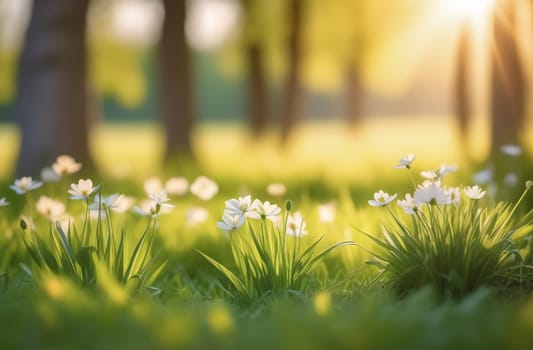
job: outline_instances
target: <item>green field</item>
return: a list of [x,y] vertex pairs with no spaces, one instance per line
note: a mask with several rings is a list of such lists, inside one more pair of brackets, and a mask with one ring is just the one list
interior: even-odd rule
[[[441,179],[446,186],[471,186],[472,174],[484,168],[487,155],[486,127],[473,130],[467,152],[459,146],[453,125],[445,118],[392,119],[379,118],[365,122],[358,130],[348,130],[339,122],[306,123],[284,151],[273,132],[254,142],[242,128],[232,125],[201,124],[195,131],[196,163],[187,162],[169,170],[162,165],[162,136],[155,125],[118,124],[99,126],[92,131],[91,148],[100,174],[91,176],[103,196],[119,193],[134,198],[138,206],[146,194],[142,185],[147,178],[185,177],[190,183],[203,174],[218,183],[218,193],[206,201],[191,193],[169,195],[172,211],[167,214],[157,212],[153,218],[107,210],[91,219],[84,201],[70,199],[66,190],[80,179],[76,173],[18,196],[10,188],[19,140],[15,126],[0,127],[0,198],[5,197],[10,204],[0,208],[0,348],[49,348],[320,349],[529,349],[533,347],[533,246],[532,191],[523,192],[526,180],[531,180],[532,129],[524,130],[525,154],[506,159],[505,170],[517,172],[517,184],[498,183],[498,190],[478,200],[462,197],[460,206],[429,204],[420,212],[435,220],[419,226],[394,202],[382,209],[367,204],[377,190],[398,194],[398,200],[414,190],[412,180],[421,184],[420,170],[438,169],[442,163],[458,165],[458,170]],[[227,200],[247,195],[279,205],[283,221],[298,210],[306,221],[307,236],[290,237],[267,219],[247,220],[245,225],[230,234],[217,228]],[[35,205],[45,195],[64,203],[71,224],[58,229]],[[405,270],[384,267],[381,257],[405,246]],[[338,242],[356,243],[338,247],[305,268],[293,257],[314,256]],[[457,246],[449,239],[427,238],[424,234],[454,235],[458,231],[469,235]],[[416,156],[411,169],[394,169],[399,159],[412,151]],[[219,268],[200,253],[227,267],[243,284],[242,290]],[[268,193],[267,184],[283,183],[288,191],[279,197]],[[205,220],[192,218],[194,208],[204,208]],[[326,203],[335,215],[325,219],[320,214]],[[413,234],[404,232],[394,219],[399,219]],[[495,240],[499,233],[511,235],[509,239]],[[407,274],[414,266],[425,274]],[[497,205],[502,197],[512,203]],[[420,253],[418,243],[428,248]],[[394,234],[384,233],[383,224]],[[94,192],[86,202],[93,203]],[[525,192],[519,205],[513,206]]]

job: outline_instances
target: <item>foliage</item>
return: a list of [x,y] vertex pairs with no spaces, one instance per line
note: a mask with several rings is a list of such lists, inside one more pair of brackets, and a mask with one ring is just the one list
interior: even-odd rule
[[287,224],[290,217],[291,203],[287,202],[285,215],[281,227],[263,217],[259,222],[248,222],[244,229],[234,229],[229,232],[231,249],[234,265],[234,272],[228,267],[205,254],[200,252],[212,264],[228,279],[236,293],[230,293],[244,301],[250,302],[267,295],[288,292],[298,293],[307,291],[313,275],[313,268],[322,261],[325,256],[338,247],[353,244],[353,242],[345,241],[337,243],[319,252],[318,246],[324,236],[320,237],[309,244],[305,244],[303,236],[304,224],[301,220],[295,229],[299,232],[290,236],[290,225]]
[[90,222],[90,210],[88,205],[81,230],[77,229],[75,223],[69,223],[65,229],[58,220],[49,229],[48,234],[43,234],[35,229],[31,223],[21,220],[20,225],[22,229],[21,238],[32,260],[30,265],[22,264],[23,269],[31,276],[38,279],[45,275],[52,273],[68,277],[78,284],[85,286],[93,285],[99,282],[98,270],[105,269],[108,274],[121,284],[130,288],[145,288],[151,286],[165,265],[152,249],[157,222],[157,216],[151,217],[140,237],[136,240],[122,229],[119,235],[113,227],[110,208],[101,203],[96,220],[96,225]]

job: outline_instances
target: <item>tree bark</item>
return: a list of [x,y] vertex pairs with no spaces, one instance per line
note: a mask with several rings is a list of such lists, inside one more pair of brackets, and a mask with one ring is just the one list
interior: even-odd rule
[[460,137],[462,144],[466,140],[469,124],[471,117],[470,74],[470,61],[471,39],[470,27],[468,23],[464,23],[460,30],[457,52],[454,88],[454,96],[455,114]]
[[247,52],[249,69],[248,77],[249,81],[248,98],[248,104],[251,127],[254,136],[259,136],[264,133],[268,120],[268,102],[266,85],[263,67],[263,58],[262,51],[258,44],[249,43],[247,48]]
[[165,127],[166,141],[165,159],[170,160],[178,156],[192,156],[191,135],[193,123],[193,96],[191,63],[189,50],[186,41],[185,31],[186,9],[186,0],[164,0],[165,19],[164,19],[159,53],[160,67],[161,109],[162,119]]
[[501,0],[498,13],[494,16],[493,33],[492,70],[491,99],[492,103],[491,118],[492,125],[491,142],[491,154],[495,155],[499,150],[500,146],[506,143],[519,143],[519,132],[524,120],[525,112],[525,85],[524,74],[520,58],[516,35],[515,14],[515,0]]
[[350,127],[356,127],[360,122],[362,117],[363,111],[363,105],[364,101],[363,94],[363,88],[359,74],[356,65],[352,63],[347,70],[346,85],[346,119]]
[[288,69],[286,85],[284,109],[282,123],[282,138],[284,142],[288,140],[289,136],[297,122],[301,118],[303,97],[303,93],[301,83],[300,65],[302,56],[301,40],[302,32],[302,15],[303,7],[302,0],[290,0],[289,7],[289,35],[287,48],[288,54]]
[[22,139],[17,168],[17,175],[35,175],[45,166],[50,165],[59,154],[68,154],[85,163],[85,167],[90,165],[88,141],[86,78],[86,21],[88,0],[53,0],[43,1],[35,0],[33,4],[32,11],[24,47],[21,55],[17,91],[14,108],[14,115],[20,127]]

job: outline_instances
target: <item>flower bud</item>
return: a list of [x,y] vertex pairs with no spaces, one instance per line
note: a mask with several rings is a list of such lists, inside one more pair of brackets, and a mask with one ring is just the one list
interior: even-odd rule
[[287,211],[291,211],[292,207],[292,202],[291,200],[287,200],[285,203],[285,207]]
[[526,190],[530,190],[533,186],[533,181],[529,180],[527,180],[525,186],[526,186]]

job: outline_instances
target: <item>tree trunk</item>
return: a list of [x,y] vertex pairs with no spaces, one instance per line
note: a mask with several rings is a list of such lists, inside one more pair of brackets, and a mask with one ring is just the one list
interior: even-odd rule
[[165,128],[166,142],[165,159],[170,160],[178,156],[192,156],[191,135],[193,123],[193,99],[191,63],[185,35],[186,5],[186,0],[164,0],[165,17],[163,24],[159,55],[160,65],[161,109],[161,114]]
[[17,91],[14,109],[15,118],[20,126],[22,139],[16,175],[36,175],[43,167],[52,163],[59,154],[68,154],[85,163],[85,167],[90,166],[88,138],[86,91],[86,20],[88,0],[55,0],[41,1],[35,0],[33,4],[31,16],[20,61]]
[[348,69],[346,80],[346,118],[348,123],[350,127],[356,127],[360,122],[362,117],[363,111],[363,88],[359,74],[356,65],[352,63]]
[[456,61],[454,94],[455,114],[460,137],[461,143],[465,143],[471,115],[470,77],[470,59],[471,41],[470,24],[464,23],[460,30]]
[[251,126],[254,136],[259,136],[264,133],[268,118],[268,104],[267,91],[265,83],[265,78],[263,68],[263,58],[262,51],[258,44],[254,44],[250,43],[247,48],[247,53],[249,69],[249,84],[248,95],[249,111]]
[[302,53],[301,45],[302,23],[302,0],[290,0],[289,7],[289,34],[287,50],[288,50],[288,69],[285,96],[285,100],[282,123],[282,140],[287,141],[290,134],[301,116],[303,95],[301,83],[300,70],[300,65]]
[[491,154],[496,155],[501,145],[507,143],[518,143],[519,130],[523,123],[525,110],[525,85],[523,69],[521,63],[516,36],[515,13],[515,0],[501,0],[498,14],[494,15],[493,34],[492,69],[492,100],[491,120],[492,124],[491,145]]

